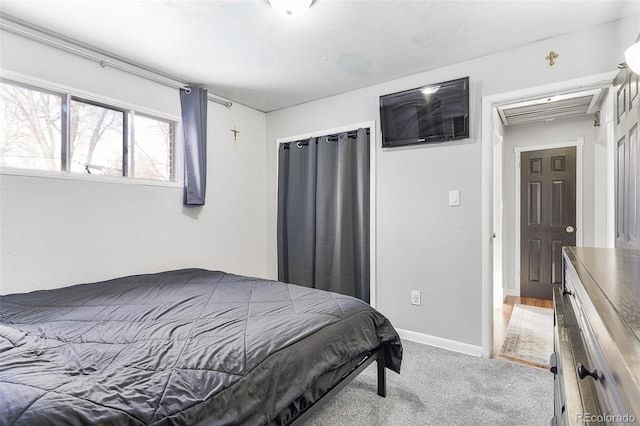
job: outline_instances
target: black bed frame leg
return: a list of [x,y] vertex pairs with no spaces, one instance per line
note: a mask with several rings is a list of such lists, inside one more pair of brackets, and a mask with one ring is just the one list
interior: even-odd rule
[[386,397],[386,374],[385,359],[386,345],[382,345],[379,350],[376,362],[377,362],[377,367],[378,389],[378,395],[382,397]]

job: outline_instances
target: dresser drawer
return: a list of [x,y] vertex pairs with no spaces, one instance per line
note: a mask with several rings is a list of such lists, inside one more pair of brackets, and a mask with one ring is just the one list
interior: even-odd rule
[[586,413],[599,413],[601,410],[595,397],[595,392],[593,382],[581,380],[578,376],[576,365],[586,360],[586,351],[577,320],[569,295],[564,295],[561,289],[556,288],[553,295],[554,309],[554,352],[550,361],[551,369],[554,374],[554,420],[557,425],[585,424],[583,419]]
[[563,252],[565,278],[563,288],[554,290],[555,323],[554,328],[554,359],[555,363],[554,396],[555,424],[638,424],[640,411],[640,341],[638,337],[640,309],[640,252],[608,249],[570,248],[564,247]]

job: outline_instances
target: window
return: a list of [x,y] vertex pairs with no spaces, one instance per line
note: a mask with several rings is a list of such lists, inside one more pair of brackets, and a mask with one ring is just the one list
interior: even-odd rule
[[116,176],[165,181],[175,181],[174,136],[175,122],[141,113],[133,110],[101,103],[75,96],[69,93],[58,93],[6,80],[0,80],[0,166],[23,169],[97,175]]
[[70,116],[70,150],[71,154],[70,165],[70,172],[118,176],[124,176],[123,154],[125,143],[125,112],[75,99],[71,99]]
[[61,95],[11,84],[0,80],[0,166],[50,171],[60,170],[62,148],[61,125],[62,99]]
[[130,167],[129,175],[137,178],[167,180],[173,180],[174,163],[173,146],[173,135],[174,127],[172,122],[138,114],[135,117],[135,125],[133,128],[134,137],[131,139],[135,141],[129,149],[130,157],[129,163]]

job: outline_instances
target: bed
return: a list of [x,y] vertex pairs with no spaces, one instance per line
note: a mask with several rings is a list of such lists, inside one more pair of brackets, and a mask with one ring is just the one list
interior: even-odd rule
[[45,424],[192,425],[237,424],[259,425],[300,423],[354,376],[374,360],[378,362],[378,393],[384,396],[384,367],[400,373],[402,348],[398,335],[385,317],[360,300],[346,296],[279,282],[199,269],[189,269],[125,277],[102,282],[0,297],[0,424],[33,425]]

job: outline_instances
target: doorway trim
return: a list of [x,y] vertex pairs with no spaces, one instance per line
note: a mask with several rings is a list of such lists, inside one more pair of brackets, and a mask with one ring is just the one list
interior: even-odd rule
[[[323,130],[319,130],[297,135],[280,138],[276,139],[276,154],[275,158],[276,164],[276,178],[275,182],[277,195],[278,190],[279,174],[279,159],[278,152],[281,144],[310,138],[351,131],[361,128],[369,128],[370,138],[370,165],[369,182],[370,188],[369,195],[370,199],[369,216],[370,222],[369,226],[370,264],[370,306],[376,309],[377,303],[377,265],[376,261],[377,257],[377,226],[376,222],[377,202],[376,196],[377,190],[377,184],[376,180],[377,172],[376,168],[377,160],[376,154],[377,138],[376,121],[372,120],[355,124],[342,126]],[[278,260],[276,254],[276,270],[278,269]]]
[[[610,87],[618,71],[614,71],[580,78],[482,97],[481,120],[481,235],[481,250],[482,316],[481,321],[482,339],[482,356],[488,358],[492,355],[493,325],[493,263],[492,259],[493,241],[493,212],[494,208],[493,191],[493,145],[492,141],[493,127],[493,109],[500,105],[533,98],[595,88]],[[611,225],[608,217],[607,226]]]
[[521,182],[521,167],[520,163],[521,153],[549,149],[572,147],[576,147],[576,246],[583,246],[583,159],[584,137],[579,137],[576,141],[554,143],[532,146],[514,147],[514,173],[515,187],[514,212],[515,216],[514,225],[514,247],[515,251],[514,266],[514,280],[516,296],[520,296],[521,292],[520,268],[521,264],[520,260],[521,246],[520,248],[521,236],[520,228],[521,222],[520,218],[521,208],[521,190],[520,186]]

